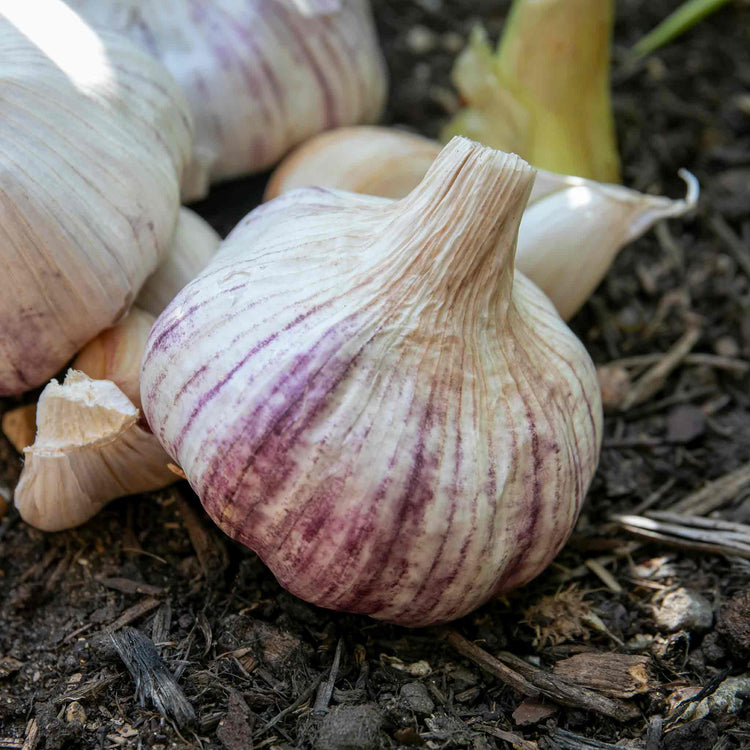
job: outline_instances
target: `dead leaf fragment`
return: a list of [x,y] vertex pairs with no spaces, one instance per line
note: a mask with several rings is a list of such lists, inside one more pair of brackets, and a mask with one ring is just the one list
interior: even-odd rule
[[643,655],[632,655],[602,652],[582,653],[557,662],[552,670],[554,674],[567,679],[611,697],[626,698],[649,691],[654,685],[649,673],[650,657]]

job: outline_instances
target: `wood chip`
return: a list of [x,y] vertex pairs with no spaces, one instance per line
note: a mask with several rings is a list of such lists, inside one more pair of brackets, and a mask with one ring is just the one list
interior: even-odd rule
[[521,727],[534,725],[558,712],[558,706],[548,704],[531,698],[525,698],[514,711],[512,715],[514,722]]
[[113,623],[103,630],[113,633],[135,621],[156,607],[161,603],[159,599],[150,597],[143,600],[124,611]]
[[719,508],[737,497],[746,490],[750,489],[750,462],[735,471],[709,483],[700,490],[692,493],[669,507],[669,511],[694,515],[704,515]]
[[699,328],[689,328],[677,342],[662,356],[660,360],[643,374],[634,384],[622,402],[622,410],[625,411],[645,401],[660,390],[668,377],[700,340],[702,333]]
[[649,674],[650,661],[648,656],[611,653],[589,652],[575,655],[569,658],[556,662],[553,669],[554,674],[609,696],[619,698],[629,698],[646,692],[656,686]]
[[39,728],[37,719],[33,718],[28,721],[25,732],[25,738],[22,746],[23,750],[35,750],[40,738],[39,733]]
[[95,580],[102,585],[108,588],[128,594],[146,594],[152,596],[161,596],[164,592],[163,588],[145,583],[131,580],[126,578],[118,577],[109,578],[97,577]]
[[538,750],[538,743],[525,739],[519,735],[481,722],[478,722],[471,725],[471,728],[485,733],[502,740],[512,745],[516,750]]

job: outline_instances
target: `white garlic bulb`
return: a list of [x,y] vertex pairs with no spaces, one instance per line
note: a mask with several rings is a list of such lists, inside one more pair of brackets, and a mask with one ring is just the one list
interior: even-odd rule
[[140,375],[143,410],[155,435],[183,470],[210,515],[226,533],[255,550],[287,589],[314,604],[414,626],[446,621],[466,614],[493,595],[528,582],[553,560],[572,528],[597,463],[601,436],[601,404],[595,369],[583,346],[563,323],[546,297],[512,267],[518,227],[535,172],[521,159],[457,137],[442,152],[421,184],[406,198],[397,202],[322,189],[297,190],[258,208],[241,221],[203,273],[178,295],[152,328]]
[[165,69],[126,40],[113,35],[95,33],[63,3],[55,0],[20,3],[7,1],[0,3],[0,151],[4,167],[0,178],[3,243],[3,273],[0,277],[0,395],[17,394],[47,381],[83,344],[126,313],[146,277],[156,268],[171,241],[179,205],[179,184],[183,165],[191,155],[190,120],[185,99]]
[[[695,207],[699,193],[698,181],[684,169],[680,173],[688,184],[687,198],[679,200],[645,194],[620,186],[538,170],[519,233],[516,267],[543,289],[566,321],[576,313],[603,279],[619,251],[646,232],[659,220],[682,216]],[[385,127],[357,127],[340,129],[315,137],[290,154],[273,173],[266,190],[265,201],[293,189],[312,185],[397,199],[405,196],[419,183],[439,149],[437,142]]]
[[33,445],[24,449],[24,467],[14,494],[14,501],[22,517],[27,523],[46,531],[56,531],[80,525],[95,515],[108,502],[114,498],[164,487],[179,478],[168,468],[169,459],[151,433],[140,421],[139,411],[118,387],[110,380],[92,380],[82,373],[70,369],[62,385],[53,379],[43,390],[37,405],[37,433]]
[[181,289],[203,269],[218,249],[221,239],[217,232],[199,215],[187,208],[181,207],[172,243],[166,257],[142,287],[136,302],[139,307],[155,316],[161,313]]
[[190,102],[196,126],[195,161],[183,189],[186,201],[204,195],[210,182],[261,171],[275,163],[287,150],[318,132],[343,125],[377,121],[382,110],[386,91],[386,71],[376,38],[368,0],[307,0],[301,4],[292,0],[215,0],[199,3],[188,0],[67,0],[68,4],[93,24],[123,33],[159,59],[182,86]]

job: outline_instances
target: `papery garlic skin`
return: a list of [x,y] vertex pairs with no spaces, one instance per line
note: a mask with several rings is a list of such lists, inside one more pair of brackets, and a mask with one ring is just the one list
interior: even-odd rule
[[72,368],[83,373],[93,380],[107,380],[113,382],[137,408],[141,409],[140,392],[140,364],[150,331],[155,321],[155,316],[134,306],[124,318],[112,327],[105,330],[83,348],[73,361]]
[[199,274],[218,250],[221,239],[217,232],[199,215],[187,208],[181,207],[173,240],[166,257],[142,287],[136,302],[139,307],[154,316],[158,316],[185,285]]
[[270,200],[285,192],[302,187],[318,186],[345,190],[368,195],[397,199],[405,197],[422,179],[442,148],[436,141],[395,129],[371,126],[359,126],[337,129],[323,133],[307,141],[288,155],[274,171],[266,187],[264,201]]
[[56,373],[87,341],[125,314],[146,277],[155,269],[171,240],[179,205],[179,185],[183,165],[191,155],[191,128],[186,100],[166,71],[153,59],[116,35],[95,33],[61,2],[45,0],[29,3],[0,1],[0,159],[4,166],[0,176],[3,273],[0,277],[0,395],[17,394],[37,386]]
[[184,471],[211,516],[226,533],[255,550],[287,589],[314,604],[414,626],[446,621],[467,613],[495,594],[529,581],[553,559],[571,530],[597,463],[601,436],[601,407],[595,370],[585,350],[535,285],[513,271],[516,234],[534,173],[521,159],[457,138],[441,154],[419,188],[397,202],[319,189],[296,190],[251,212],[230,235],[206,270],[180,293],[154,325],[142,366],[141,391],[144,411],[155,434]]
[[[624,246],[640,237],[659,220],[681,216],[695,209],[700,189],[695,178],[683,169],[680,173],[689,186],[686,199],[676,200],[642,193],[619,186],[559,174],[539,169],[537,173],[519,233],[516,267],[539,286],[550,297],[563,319],[568,320],[579,310],[605,276],[617,254]],[[398,199],[418,185],[431,164],[430,153],[439,149],[436,142],[384,127],[358,127],[332,131],[312,139],[290,155],[273,174],[266,192],[266,200],[295,188],[312,185]]]
[[288,0],[215,0],[199,3],[189,0],[67,0],[68,4],[91,23],[123,33],[159,59],[182,86],[190,102],[196,126],[195,160],[183,190],[186,201],[204,196],[209,183],[263,170],[275,163],[289,149],[318,132],[343,125],[377,121],[384,106],[387,83],[385,66],[378,46],[368,0],[314,0],[302,4]]
[[78,526],[92,517],[113,498],[161,488],[178,480],[167,466],[169,460],[151,433],[139,424],[139,411],[112,382],[92,380],[82,373],[70,370],[62,386],[54,380],[42,391],[37,408],[37,435],[34,444],[24,450],[25,464],[13,499],[23,519],[43,531],[57,531]]

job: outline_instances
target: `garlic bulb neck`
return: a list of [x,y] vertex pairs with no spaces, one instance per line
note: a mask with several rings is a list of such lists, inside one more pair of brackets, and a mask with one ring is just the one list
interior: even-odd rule
[[394,205],[398,218],[387,233],[395,239],[411,232],[411,238],[401,254],[408,259],[404,272],[408,278],[417,278],[422,291],[440,301],[453,302],[458,295],[467,295],[477,304],[491,305],[509,301],[513,278],[513,265],[519,224],[534,180],[534,170],[518,156],[493,150],[465,138],[455,138],[440,154],[419,186],[406,198]]

